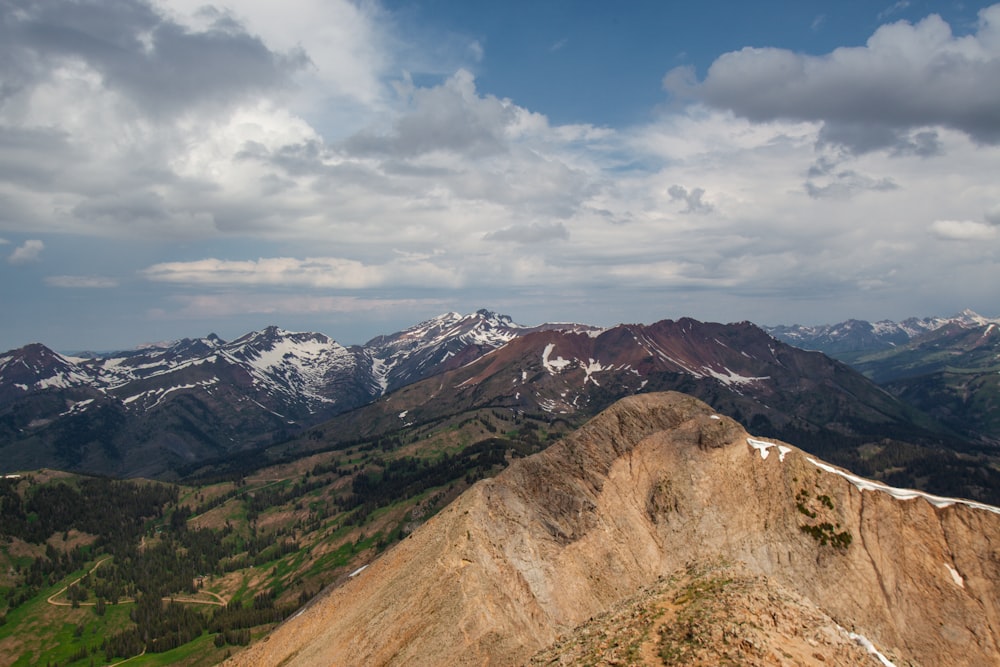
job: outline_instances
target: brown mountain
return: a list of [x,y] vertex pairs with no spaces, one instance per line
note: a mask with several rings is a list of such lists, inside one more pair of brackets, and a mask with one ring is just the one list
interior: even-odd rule
[[632,664],[856,664],[879,664],[876,655],[855,650],[866,642],[895,665],[985,665],[1000,662],[1000,521],[996,508],[900,491],[863,481],[783,443],[754,439],[737,423],[690,396],[666,392],[625,398],[546,451],[516,462],[497,477],[477,483],[452,504],[341,586],[327,591],[265,639],[233,658],[233,665],[468,665],[571,664],[581,655],[605,655],[619,647]]
[[1000,503],[1000,473],[990,467],[990,454],[969,452],[970,445],[926,415],[904,403],[849,367],[818,352],[809,352],[779,342],[751,323],[719,324],[685,319],[619,326],[599,332],[545,331],[525,334],[465,365],[400,389],[371,404],[318,427],[301,444],[299,451],[353,439],[379,437],[411,425],[431,425],[484,408],[577,426],[626,395],[655,391],[678,391],[695,396],[759,434],[801,444],[805,450],[867,476],[893,476],[886,480],[901,486],[915,486],[937,493]]

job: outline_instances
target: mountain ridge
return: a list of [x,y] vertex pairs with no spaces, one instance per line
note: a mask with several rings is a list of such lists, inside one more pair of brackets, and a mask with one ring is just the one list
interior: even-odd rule
[[[0,446],[7,469],[54,467],[107,474],[169,477],[208,461],[219,461],[285,441],[311,429],[323,441],[321,424],[332,417],[339,420],[337,429],[360,436],[390,431],[473,404],[568,419],[577,424],[626,394],[669,389],[693,393],[763,434],[809,442],[815,452],[870,475],[882,464],[859,450],[849,458],[834,453],[887,439],[950,449],[967,447],[961,436],[887,394],[841,363],[783,344],[752,323],[703,323],[689,318],[603,328],[577,324],[517,325],[508,317],[483,310],[470,314],[447,313],[392,335],[373,338],[366,347],[345,347],[323,334],[288,332],[273,326],[226,343],[216,336],[178,341],[168,346],[80,360],[28,347],[49,362],[48,374],[25,379],[25,360],[9,353],[0,357],[0,433]],[[931,478],[931,490],[956,492],[954,486],[936,486]],[[885,460],[886,467],[898,466],[896,454]],[[349,423],[366,422],[367,434]],[[959,492],[981,498],[977,489]],[[952,475],[971,479],[964,470]]]
[[627,397],[546,451],[515,462],[496,477],[481,481],[338,589],[330,590],[228,665],[309,664],[521,664],[595,616],[614,608],[642,589],[692,563],[717,556],[741,564],[813,602],[842,627],[868,639],[890,658],[926,664],[981,665],[1000,660],[999,560],[990,545],[1000,538],[1000,521],[996,513],[956,502],[938,508],[919,496],[907,501],[811,458],[792,445],[750,436],[739,424],[689,396],[657,393]]

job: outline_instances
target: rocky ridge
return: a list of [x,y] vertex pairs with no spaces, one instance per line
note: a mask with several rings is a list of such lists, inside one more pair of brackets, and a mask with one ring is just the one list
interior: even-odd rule
[[[268,637],[233,659],[232,665],[361,664],[371,665],[522,664],[600,615],[624,609],[636,595],[690,566],[719,560],[740,565],[749,610],[760,607],[763,594],[786,618],[762,637],[740,630],[731,638],[777,651],[790,643],[773,639],[797,623],[808,646],[807,630],[865,638],[895,665],[983,665],[1000,661],[1000,518],[992,508],[869,484],[785,444],[752,438],[739,424],[689,396],[669,392],[625,398],[567,438],[539,454],[516,462],[494,479],[480,481],[447,508],[340,587],[327,591]],[[814,637],[819,664],[847,664],[849,657],[826,662],[825,645]],[[670,635],[659,632],[653,649],[670,649]],[[830,656],[853,655],[830,647]],[[832,620],[812,629],[820,616]]]

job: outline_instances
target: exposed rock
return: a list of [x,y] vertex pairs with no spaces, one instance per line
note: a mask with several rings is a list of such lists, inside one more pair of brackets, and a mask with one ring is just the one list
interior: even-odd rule
[[832,666],[850,667],[874,663],[872,655],[820,609],[770,578],[748,573],[745,567],[717,562],[701,562],[692,564],[584,624],[529,660],[532,666],[599,664],[606,665],[662,665],[682,667],[714,667],[718,665],[761,666]]
[[[740,562],[735,586],[709,587],[722,606],[689,628],[704,638],[705,651],[691,654],[697,665],[728,654],[721,640],[741,641],[735,654],[761,664],[859,664],[838,645],[847,631],[865,636],[897,665],[982,665],[1000,662],[1000,516],[987,509],[960,504],[937,507],[921,497],[902,501],[883,491],[863,490],[837,472],[824,470],[796,448],[751,440],[739,425],[688,396],[669,392],[625,398],[556,446],[515,464],[494,479],[482,481],[343,586],[330,591],[231,662],[246,665],[411,665],[522,664],[593,618],[625,609],[644,589],[683,607],[669,587],[657,594],[655,586],[692,563]],[[775,613],[768,629],[766,617],[759,632],[729,632],[767,607]],[[677,610],[672,630],[656,631],[663,647],[676,640]]]

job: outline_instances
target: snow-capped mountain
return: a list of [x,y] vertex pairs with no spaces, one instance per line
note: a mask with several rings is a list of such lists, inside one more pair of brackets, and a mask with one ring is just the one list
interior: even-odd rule
[[[682,317],[679,321],[665,320],[649,325],[621,325],[598,332],[540,331],[521,336],[474,361],[396,391],[364,407],[339,416],[314,430],[320,443],[382,438],[406,426],[440,424],[485,410],[527,415],[537,420],[578,425],[624,395],[674,389],[703,399],[723,414],[729,415],[765,434],[790,441],[808,442],[813,452],[863,470],[878,457],[860,455],[866,443],[908,442],[912,460],[930,457],[930,446],[941,447],[951,438],[934,421],[895,398],[846,365],[817,352],[803,350],[778,341],[750,322],[728,324],[706,323]],[[296,445],[302,453],[316,448],[316,442],[302,441]]]
[[[783,345],[753,324],[707,324],[688,319],[602,329],[582,324],[519,325],[507,317],[483,310],[470,314],[446,313],[394,334],[374,338],[364,345],[347,347],[320,333],[295,333],[272,326],[228,342],[214,335],[117,353],[80,357],[64,356],[37,343],[0,355],[0,466],[8,470],[45,466],[120,475],[168,476],[182,467],[191,473],[200,463],[279,442],[333,417],[356,410],[390,394],[413,403],[398,410],[390,407],[386,424],[401,427],[397,412],[416,420],[431,397],[440,411],[443,395],[401,394],[400,390],[433,376],[460,371],[464,378],[447,392],[458,402],[470,391],[481,400],[500,400],[509,407],[553,415],[584,415],[620,396],[658,389],[677,389],[698,395],[759,429],[814,431],[844,419],[833,431],[850,433],[859,422],[868,423],[862,430],[875,436],[888,421],[897,436],[908,429],[897,405],[884,404],[888,396],[842,364]],[[926,434],[926,423],[913,431]],[[866,396],[860,403],[848,397]]]
[[579,331],[600,331],[596,327],[580,324],[547,324],[531,327],[514,323],[509,316],[496,314],[487,310],[480,310],[475,313],[464,315],[454,312],[444,314],[392,335],[380,336],[368,341],[364,347],[371,364],[371,373],[379,393],[383,394],[442,371],[461,366],[506,343],[515,338],[535,331],[548,330]]
[[840,323],[814,326],[782,325],[763,328],[775,338],[804,349],[820,351],[839,359],[849,362],[864,354],[904,345],[914,338],[950,324],[966,328],[986,325],[991,323],[1000,324],[1000,318],[987,318],[967,309],[951,317],[941,317],[909,318],[900,322],[885,320],[874,322],[852,319]]
[[[513,323],[509,317],[483,310],[467,315],[447,313],[391,335],[377,337],[365,345],[346,347],[323,334],[290,332],[273,326],[227,342],[214,335],[81,358],[61,355],[37,343],[0,355],[0,450],[25,440],[58,447],[64,461],[73,467],[129,474],[160,474],[166,458],[193,461],[271,442],[335,415],[364,405],[389,391],[475,359],[528,331],[556,327],[590,329],[582,325],[550,325],[527,327]],[[5,465],[15,468],[31,448],[20,447]],[[126,464],[145,445],[158,450]],[[87,463],[87,451],[101,451],[101,458]]]

